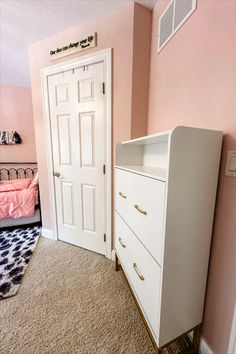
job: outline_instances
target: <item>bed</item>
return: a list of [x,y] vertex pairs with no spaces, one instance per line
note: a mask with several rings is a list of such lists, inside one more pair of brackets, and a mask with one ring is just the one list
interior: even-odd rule
[[[41,225],[41,216],[39,190],[37,179],[37,163],[9,163],[5,162],[0,164],[0,230],[21,226],[26,226]],[[22,165],[25,167],[18,167]]]

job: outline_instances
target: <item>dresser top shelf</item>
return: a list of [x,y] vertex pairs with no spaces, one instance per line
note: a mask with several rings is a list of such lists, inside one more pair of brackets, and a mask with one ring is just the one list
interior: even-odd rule
[[119,143],[122,145],[146,145],[164,143],[168,143],[169,138],[171,137],[173,133],[178,133],[176,134],[180,137],[183,132],[185,131],[189,133],[190,135],[192,132],[196,132],[198,131],[199,133],[204,132],[207,134],[217,134],[221,135],[224,133],[221,131],[212,130],[206,129],[189,127],[185,126],[178,126],[174,128],[175,129],[165,131],[150,135],[126,141]]
[[148,145],[152,144],[163,143],[168,142],[169,137],[173,130],[168,130],[170,131],[167,131],[159,133],[146,136],[139,138],[134,139],[122,142],[120,143],[123,145],[129,144],[130,145]]
[[144,176],[160,180],[161,181],[166,182],[166,178],[167,172],[165,168],[152,167],[148,166],[138,165],[134,166],[130,165],[117,165],[114,167],[118,168],[131,172],[132,172],[143,175]]
[[[173,181],[184,173],[187,174],[186,166],[190,166],[190,161],[194,159],[190,155],[191,150],[194,157],[200,150],[200,146],[205,148],[206,152],[212,150],[212,144],[215,139],[222,139],[222,132],[204,129],[178,126],[175,129],[163,132],[119,143],[116,147],[116,166],[124,170],[166,182],[170,174],[170,159],[177,155],[176,160],[181,161],[172,165],[171,173],[173,174]],[[200,157],[199,160],[195,159],[195,168],[197,168],[197,162],[201,168],[202,160]],[[207,171],[207,166],[205,166],[205,171]],[[192,173],[188,170],[188,174]]]

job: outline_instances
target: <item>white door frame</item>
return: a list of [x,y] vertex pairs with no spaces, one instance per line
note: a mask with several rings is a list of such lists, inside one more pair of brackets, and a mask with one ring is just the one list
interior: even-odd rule
[[64,62],[47,67],[41,69],[41,77],[44,112],[44,119],[46,138],[46,143],[47,159],[49,182],[49,188],[50,204],[52,225],[53,239],[58,240],[57,219],[55,196],[55,190],[53,174],[53,158],[52,151],[51,132],[49,107],[48,86],[48,76],[53,75],[68,70],[74,69],[80,66],[94,64],[100,62],[104,62],[104,79],[106,90],[106,172],[105,176],[106,178],[105,213],[106,217],[105,220],[106,246],[106,257],[111,259],[111,204],[112,206],[111,197],[111,175],[112,168],[111,164],[112,140],[112,119],[111,115],[112,109],[111,105],[112,85],[111,79],[112,79],[111,71],[112,61],[112,52],[111,48],[108,48]]

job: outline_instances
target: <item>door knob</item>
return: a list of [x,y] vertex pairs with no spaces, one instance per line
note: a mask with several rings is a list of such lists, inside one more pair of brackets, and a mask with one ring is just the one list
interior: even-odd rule
[[53,176],[60,177],[61,176],[59,172],[55,171],[53,172]]

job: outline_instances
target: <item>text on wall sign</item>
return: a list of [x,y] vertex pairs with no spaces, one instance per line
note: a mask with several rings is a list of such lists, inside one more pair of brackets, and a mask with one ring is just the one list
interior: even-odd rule
[[64,46],[50,51],[50,56],[51,60],[55,60],[63,57],[69,55],[97,46],[97,34],[96,32],[94,33],[89,35],[78,41],[74,42],[72,42]]

